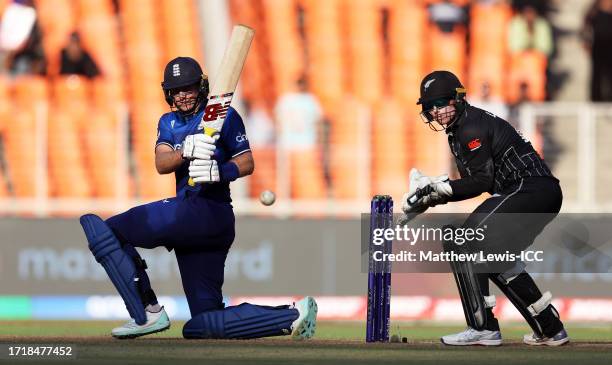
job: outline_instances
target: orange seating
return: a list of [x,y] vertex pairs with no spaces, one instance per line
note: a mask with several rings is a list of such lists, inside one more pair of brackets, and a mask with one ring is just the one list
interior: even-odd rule
[[[304,70],[304,54],[302,53],[300,36],[298,31],[297,16],[296,12],[297,6],[297,0],[264,0],[262,3],[262,10],[265,15],[266,39],[269,49],[269,58],[275,89],[276,96],[295,90],[295,82],[300,76]],[[282,18],[284,21],[277,21]]]
[[[11,104],[9,98],[9,80],[0,74],[0,136],[3,136],[4,128],[8,125],[7,121],[12,120],[10,113],[11,109]],[[4,172],[1,168],[0,171],[0,198],[6,197],[9,195],[8,192],[7,182],[5,181]],[[0,5],[0,15],[2,10]]]
[[469,79],[467,83],[469,94],[473,97],[480,98],[484,83],[489,84],[491,97],[498,100],[504,99],[505,88],[507,52],[506,29],[511,16],[511,10],[508,5],[502,3],[487,5],[476,3],[471,7],[471,15],[470,32],[471,36],[469,68]]
[[0,134],[1,134],[10,116],[9,113],[11,106],[10,94],[9,89],[10,88],[9,81],[6,77],[0,75]]
[[[452,0],[451,2],[455,4],[460,6],[464,6],[470,3],[470,0]],[[424,3],[427,5],[438,3],[442,2],[444,0],[424,0]]]
[[232,18],[235,23],[247,24],[256,30],[256,35],[252,43],[241,77],[241,83],[244,97],[252,102],[264,104],[269,111],[274,107],[276,96],[276,89],[270,85],[275,85],[272,71],[272,64],[273,60],[268,56],[270,43],[267,40],[267,31],[264,22],[263,2],[255,2],[248,0],[230,0],[230,10]]
[[345,54],[342,47],[343,34],[340,26],[341,22],[340,0],[333,0],[322,2],[310,0],[304,2],[304,9],[306,13],[306,41],[308,50],[309,84],[323,105],[325,110],[332,110],[345,93],[345,67],[343,59]]
[[494,4],[486,4],[476,3],[472,5],[470,13],[470,49],[471,53],[493,53],[498,54],[507,52],[507,39],[506,37],[507,27],[512,15],[512,11],[509,5],[502,2]]
[[174,174],[159,175],[155,169],[153,160],[149,161],[138,163],[137,187],[138,195],[142,198],[148,200],[156,200],[171,197],[176,195]]
[[48,95],[48,88],[46,78],[35,76],[20,76],[14,80],[13,97],[14,103],[22,107],[33,106],[36,102],[47,101]]
[[522,90],[521,92],[522,85],[526,85],[526,96],[529,101],[545,101],[546,93],[545,87],[546,83],[546,70],[547,60],[545,55],[536,51],[526,51],[523,52],[511,54],[510,61],[511,65],[510,69],[508,95],[507,97],[510,102],[516,102],[521,98]]
[[93,105],[100,110],[116,112],[119,103],[125,102],[126,99],[125,94],[125,88],[122,82],[118,80],[116,81],[99,78],[93,80],[91,84],[93,97]]
[[369,112],[367,107],[353,98],[347,97],[338,104],[336,112],[331,118],[332,122],[330,137],[330,172],[334,198],[339,199],[347,199],[364,198],[360,195],[369,195],[369,191],[362,190],[365,182],[356,178],[358,165],[356,162],[359,158],[360,151],[363,151],[363,147],[360,143],[359,136],[360,128],[363,127],[363,123],[370,123],[363,118],[369,118]]
[[305,150],[287,151],[290,160],[291,186],[291,197],[295,199],[324,199],[326,196],[326,191],[322,165],[322,158],[319,147]]
[[157,199],[172,196],[175,194],[172,174],[159,176],[155,168],[154,159],[154,149],[156,138],[157,124],[162,114],[168,110],[167,106],[161,102],[156,103],[152,103],[136,105],[133,109],[132,138],[133,143],[132,148],[137,170],[136,188],[140,197],[147,199]]
[[407,190],[409,170],[413,157],[411,153],[410,136],[411,126],[408,122],[404,108],[396,100],[388,100],[380,103],[376,106],[372,128],[372,155],[371,162],[373,184],[372,189],[372,194],[389,194],[400,199],[402,195]]
[[412,131],[413,136],[411,145],[414,152],[413,166],[417,168],[426,175],[435,176],[448,172],[450,167],[451,159],[451,155],[448,153],[449,149],[447,139],[444,132],[434,132],[423,122],[420,116],[417,116],[412,119]]
[[47,70],[48,75],[54,76],[58,74],[60,69],[60,51],[66,44],[70,33],[76,30],[76,24],[74,4],[72,0],[34,0],[37,11],[37,16],[44,35],[42,39],[45,53],[48,65]]
[[255,163],[255,171],[249,178],[250,195],[253,197],[258,197],[261,192],[265,190],[272,190],[278,193],[276,175],[276,152],[274,147],[252,147],[252,152]]
[[85,161],[83,151],[80,145],[77,121],[71,115],[60,110],[52,110],[49,120],[48,133],[48,163],[50,182],[50,195],[58,197],[87,198],[91,196],[92,191],[85,167]]
[[375,103],[383,94],[383,53],[382,38],[379,27],[380,19],[380,9],[376,0],[355,0],[346,5],[350,7],[345,13],[347,21],[347,48],[348,82],[352,94],[369,104]]
[[460,29],[456,29],[453,33],[445,33],[434,27],[430,27],[429,36],[429,43],[430,47],[429,51],[431,55],[430,66],[430,70],[447,70],[455,73],[460,80],[464,80],[464,75],[466,63],[466,51],[465,32]]
[[161,11],[161,17],[160,21],[162,32],[162,40],[165,51],[166,59],[171,59],[178,56],[189,56],[198,59],[202,58],[199,35],[196,19],[197,10],[194,2],[190,0],[163,0],[159,2],[159,7]]
[[8,188],[4,177],[4,173],[1,169],[0,171],[0,198],[5,198],[9,196]]
[[8,175],[13,187],[13,192],[16,197],[34,197],[36,192],[36,152],[33,148],[29,148],[35,128],[35,120],[33,111],[26,109],[12,115],[11,121],[11,128],[6,128],[4,132],[4,149],[8,170]]
[[122,184],[128,184],[125,180],[128,176],[121,176],[119,157],[118,154],[123,153],[123,158],[128,159],[127,150],[121,151],[121,147],[117,132],[117,119],[116,114],[100,112],[91,115],[88,122],[88,127],[85,134],[85,157],[87,162],[89,174],[91,178],[94,197],[114,197],[117,193],[117,181],[119,178]]
[[505,54],[498,55],[494,54],[482,54],[470,56],[470,66],[469,77],[467,82],[468,94],[470,98],[478,99],[482,98],[483,87],[485,84],[489,86],[489,95],[495,100],[502,100],[505,98],[506,86],[506,76],[508,72],[506,65],[507,60]]
[[406,105],[414,105],[419,96],[418,86],[425,73],[425,38],[427,34],[427,13],[423,6],[411,2],[400,0],[395,0],[390,3],[389,12],[390,80],[392,95]]
[[116,80],[122,78],[123,74],[121,55],[119,32],[113,7],[112,0],[77,0],[77,8],[79,16],[78,23],[80,32],[84,46],[88,50],[100,69],[103,77],[107,79]]

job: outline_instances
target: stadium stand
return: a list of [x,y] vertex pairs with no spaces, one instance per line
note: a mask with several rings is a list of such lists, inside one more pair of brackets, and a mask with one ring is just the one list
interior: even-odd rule
[[[350,199],[362,197],[364,187],[357,183],[350,162],[362,148],[356,120],[361,118],[370,129],[370,190],[366,195],[389,189],[395,196],[405,189],[409,166],[420,166],[426,173],[435,174],[448,169],[449,162],[445,155],[415,152],[445,148],[446,140],[422,126],[415,103],[418,96],[418,85],[423,75],[433,69],[450,69],[464,79],[472,97],[478,97],[483,84],[488,84],[493,98],[512,103],[522,98],[538,101],[545,100],[546,58],[533,52],[510,55],[505,41],[512,10],[505,2],[471,4],[468,27],[458,26],[450,33],[444,33],[429,22],[427,7],[438,1],[364,0],[278,0],[229,0],[231,22],[248,24],[258,30],[242,78],[242,97],[271,113],[278,97],[294,90],[296,78],[305,73],[312,92],[319,100],[330,122],[329,145],[313,150],[315,155],[295,154],[290,155],[291,197],[307,199]],[[118,149],[117,127],[125,105],[130,117],[130,176],[126,177],[132,196],[148,200],[173,195],[173,176],[159,176],[155,170],[152,149],[155,138],[155,127],[160,115],[169,110],[159,89],[162,70],[167,60],[180,54],[203,60],[203,46],[195,1],[111,0],[35,0],[48,65],[48,79],[24,75],[12,81],[0,79],[0,129],[3,138],[6,182],[0,181],[0,195],[31,196],[35,194],[32,172],[20,166],[36,162],[34,152],[19,150],[36,124],[35,105],[46,105],[48,112],[50,193],[55,196],[112,198],[117,192],[119,164],[115,153],[104,153],[105,149]],[[58,77],[59,53],[72,31],[79,31],[86,47],[102,70],[102,76],[89,81],[71,77]],[[249,184],[250,195],[255,198],[262,189],[276,187],[278,172],[276,146],[253,146],[257,169]],[[14,106],[23,111],[8,129],[6,116]],[[325,160],[329,162],[331,186],[321,177]],[[407,146],[402,153],[393,153],[393,146]],[[74,166],[61,169],[54,167],[70,161]],[[466,7],[468,0],[455,0],[455,4]],[[63,149],[57,147],[64,144],[72,145]]]

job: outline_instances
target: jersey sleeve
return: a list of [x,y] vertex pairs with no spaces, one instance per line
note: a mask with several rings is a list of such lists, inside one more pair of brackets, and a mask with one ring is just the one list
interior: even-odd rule
[[492,156],[492,146],[491,126],[486,117],[481,117],[480,121],[465,126],[459,133],[457,140],[459,150],[459,154],[462,164],[469,174],[459,179],[450,181],[453,194],[450,201],[459,201],[475,197],[483,193],[491,190],[494,183],[494,164]]
[[174,149],[175,141],[167,120],[166,115],[163,115],[160,119],[158,124],[157,133],[157,138],[155,146],[156,147],[162,144],[167,145]]
[[228,112],[227,118],[223,126],[221,133],[221,137],[225,148],[230,158],[232,158],[244,153],[250,151],[250,146],[246,132],[245,126],[241,117],[232,107]]

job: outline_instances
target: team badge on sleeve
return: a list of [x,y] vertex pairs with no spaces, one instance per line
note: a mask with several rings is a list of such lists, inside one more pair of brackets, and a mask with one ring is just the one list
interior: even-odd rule
[[478,138],[471,140],[467,145],[467,146],[470,151],[474,151],[480,148],[481,146],[481,142],[479,138]]

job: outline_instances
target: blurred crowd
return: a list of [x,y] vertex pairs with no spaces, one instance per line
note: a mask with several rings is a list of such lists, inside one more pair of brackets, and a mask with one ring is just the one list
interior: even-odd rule
[[[459,75],[468,88],[468,101],[517,124],[519,106],[526,102],[553,100],[563,81],[550,68],[558,54],[558,33],[552,20],[556,11],[555,2],[543,0],[490,0],[352,1],[281,0],[272,5],[265,1],[228,0],[232,21],[253,25],[258,31],[243,76],[244,116],[260,172],[251,178],[252,197],[262,189],[276,185],[288,173],[288,197],[314,199],[355,197],[355,171],[347,164],[362,140],[350,130],[355,118],[370,113],[367,121],[375,131],[371,136],[372,190],[377,191],[384,183],[393,190],[403,189],[409,165],[440,166],[440,161],[425,155],[418,149],[433,142],[420,130],[415,103],[419,79],[432,68],[447,68]],[[150,0],[137,2],[104,0],[91,1],[108,10],[109,24],[124,24],[113,29],[116,38],[125,43],[107,55],[88,32],[89,41],[84,43],[78,16],[74,17],[75,28],[56,33],[46,14],[38,13],[41,6],[50,7],[45,0],[0,0],[0,70],[8,85],[24,76],[38,76],[54,82],[67,75],[75,75],[96,85],[99,81],[125,89],[131,117],[132,149],[136,162],[132,170],[136,186],[130,193],[142,197],[152,197],[159,193],[146,186],[138,187],[138,175],[149,174],[149,147],[148,133],[154,133],[154,121],[147,122],[156,111],[164,112],[161,96],[150,91],[161,78],[162,59],[174,57],[182,48],[172,46],[181,40],[167,24],[149,24],[148,14],[160,11]],[[580,36],[591,60],[590,100],[597,102],[612,100],[612,0],[595,0],[585,16]],[[6,160],[12,158],[3,153],[0,185],[13,186],[15,178]],[[185,12],[170,1],[162,1],[167,19],[176,10],[176,19]],[[184,0],[180,4],[190,4],[191,29],[198,29],[194,1]],[[101,196],[95,186],[81,191],[84,196]],[[62,46],[50,54],[47,36]],[[276,149],[280,144],[287,153],[287,159],[278,159]],[[195,30],[189,41],[201,44],[201,35]],[[124,20],[131,17],[143,27],[141,31]],[[391,151],[388,145],[408,145],[403,151]],[[149,38],[142,38],[149,30],[153,40],[165,45],[148,44]],[[162,48],[148,57],[146,47]],[[383,120],[391,131],[377,131]],[[391,152],[405,153],[408,157],[389,156]],[[117,66],[126,65],[127,72],[116,71]],[[84,8],[87,0],[81,0],[76,7]],[[141,80],[152,82],[144,86],[135,84]],[[95,168],[86,161],[84,170]],[[338,40],[346,34],[347,42]]]

